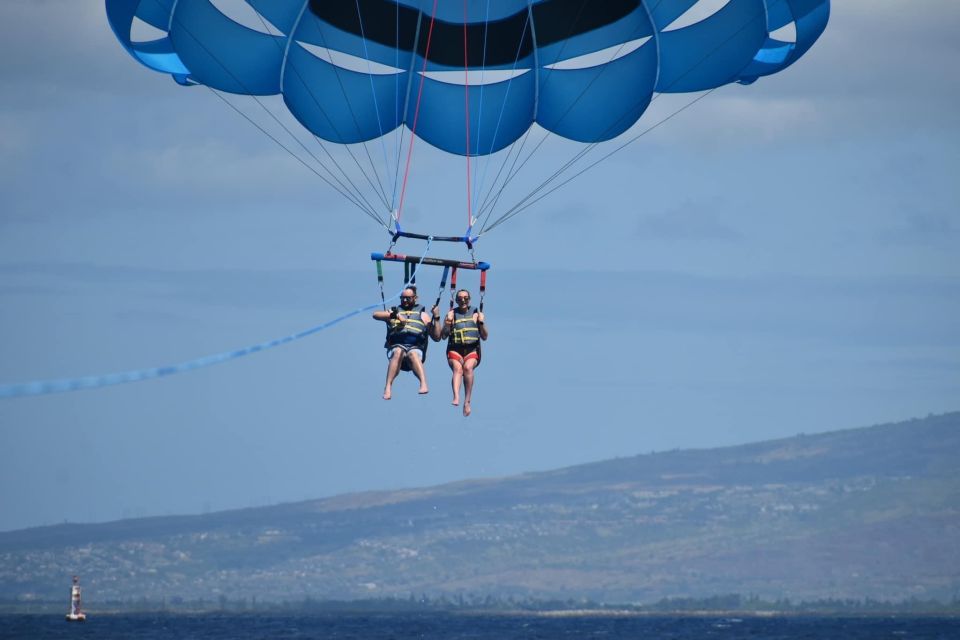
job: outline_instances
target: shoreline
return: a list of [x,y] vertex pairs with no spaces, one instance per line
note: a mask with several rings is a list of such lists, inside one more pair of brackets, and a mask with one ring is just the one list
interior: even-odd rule
[[[814,610],[804,611],[772,610],[692,610],[658,611],[621,608],[546,609],[542,610],[518,609],[470,609],[448,608],[398,609],[353,607],[345,605],[331,608],[303,608],[265,607],[254,610],[194,609],[183,608],[146,609],[86,608],[85,612],[89,617],[144,616],[227,616],[240,618],[263,616],[309,616],[392,615],[401,616],[431,614],[472,617],[582,618],[714,618],[727,620],[773,618],[899,618],[960,619],[960,611],[929,612],[893,611],[863,611]],[[56,609],[52,607],[0,608],[0,616],[63,616],[62,606]]]

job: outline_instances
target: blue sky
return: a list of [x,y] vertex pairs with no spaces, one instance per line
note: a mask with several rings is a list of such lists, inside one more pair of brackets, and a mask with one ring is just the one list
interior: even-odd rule
[[[478,376],[473,417],[465,420],[449,406],[448,370],[435,347],[428,362],[430,396],[417,398],[412,378],[403,377],[391,402],[380,401],[385,366],[381,324],[360,317],[298,343],[222,365],[165,379],[77,393],[0,401],[0,530],[54,523],[207,511],[538,470],[656,450],[709,447],[885,422],[958,409],[960,394],[960,147],[959,6],[946,0],[918,0],[908,12],[891,0],[835,2],[826,34],[796,66],[753,85],[724,87],[482,239],[479,253],[492,264],[487,305],[491,335]],[[7,34],[0,47],[0,383],[105,373],[177,362],[296,332],[379,299],[369,252],[386,249],[386,235],[205,89],[182,87],[133,63],[113,38],[99,2],[6,0],[0,7]],[[463,228],[463,163],[418,144],[404,216],[408,229],[456,234]],[[533,161],[527,184],[577,148],[552,139]],[[690,99],[658,99],[635,131],[640,131]],[[420,280],[432,299],[438,273]]]

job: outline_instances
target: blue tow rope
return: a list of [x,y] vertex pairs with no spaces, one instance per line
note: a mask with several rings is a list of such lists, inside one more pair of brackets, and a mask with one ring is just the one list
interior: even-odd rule
[[[189,371],[225,362],[286,344],[315,334],[361,313],[380,307],[383,301],[373,303],[346,313],[336,318],[294,334],[234,350],[206,356],[171,365],[93,376],[65,379],[36,381],[6,385],[0,385],[0,399],[8,398],[43,395],[103,387],[158,378]],[[392,301],[398,298],[409,284],[409,280],[401,290],[386,300]],[[423,256],[411,275],[411,281],[422,262]],[[430,247],[431,236],[424,250],[424,258]]]

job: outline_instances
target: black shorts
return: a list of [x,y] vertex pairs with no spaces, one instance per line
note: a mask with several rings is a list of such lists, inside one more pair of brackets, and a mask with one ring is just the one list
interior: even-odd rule
[[462,363],[469,358],[476,359],[478,366],[480,362],[480,355],[479,342],[475,343],[467,344],[447,343],[447,358],[456,360]]

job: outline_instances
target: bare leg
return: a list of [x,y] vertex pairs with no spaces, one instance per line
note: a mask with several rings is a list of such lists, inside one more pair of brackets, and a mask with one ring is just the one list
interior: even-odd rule
[[451,358],[447,361],[453,373],[452,376],[453,406],[458,406],[460,399],[460,388],[462,381],[462,375],[463,375],[461,363],[457,360]]
[[465,417],[471,415],[471,400],[474,381],[474,370],[478,362],[475,358],[469,358],[464,361],[463,370],[463,376],[465,395],[463,409],[463,414]]
[[386,383],[383,395],[383,399],[390,400],[392,396],[392,384],[399,372],[401,360],[404,355],[402,349],[396,349],[393,355],[389,361],[386,377]]
[[408,352],[407,357],[411,369],[420,382],[420,386],[418,392],[420,394],[426,394],[429,390],[427,385],[426,376],[421,359],[419,354],[414,352]]

